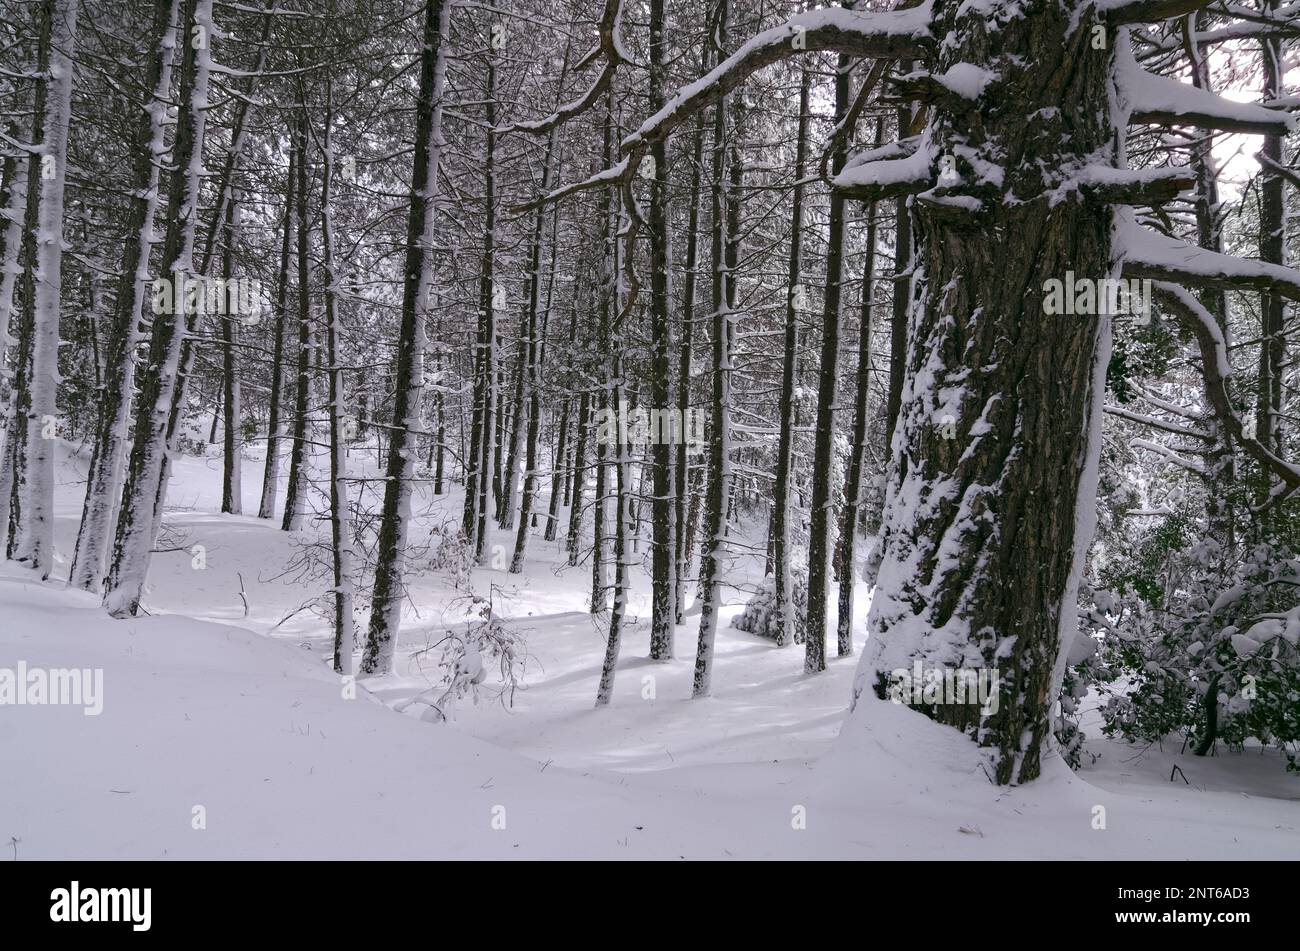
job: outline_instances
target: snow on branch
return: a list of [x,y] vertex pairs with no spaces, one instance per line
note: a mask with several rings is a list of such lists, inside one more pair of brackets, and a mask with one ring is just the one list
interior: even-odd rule
[[1159,418],[1134,412],[1123,407],[1108,404],[1102,408],[1106,414],[1121,418],[1176,435],[1208,441],[1213,441],[1215,436],[1200,430],[1168,422]]
[[915,136],[858,154],[831,182],[832,186],[843,191],[847,197],[863,200],[881,200],[920,192],[932,184],[931,156],[929,150],[920,147],[920,136]]
[[609,87],[619,66],[628,61],[619,35],[622,15],[622,0],[607,0],[599,25],[598,45],[581,58],[577,68],[581,69],[595,59],[603,57],[604,63],[598,76],[580,97],[558,108],[551,115],[539,120],[517,122],[497,130],[501,134],[519,132],[535,135],[546,134],[553,128],[570,120],[593,106]]
[[600,171],[583,180],[567,184],[529,202],[512,207],[512,213],[521,214],[533,210],[541,205],[558,201],[572,194],[591,189],[624,184],[633,170],[627,157],[614,165]]
[[1167,167],[1140,169],[1120,169],[1106,165],[1086,165],[1075,173],[1057,189],[1058,196],[1075,190],[1087,198],[1107,203],[1131,205],[1158,205],[1172,200],[1181,192],[1195,185],[1195,173],[1187,167]]
[[1101,0],[1097,5],[1098,13],[1104,15],[1112,26],[1117,26],[1131,23],[1156,22],[1191,13],[1210,5],[1214,0]]
[[1130,112],[1130,122],[1171,126],[1184,125],[1229,132],[1253,134],[1287,134],[1296,128],[1296,120],[1287,113],[1248,103],[1237,103],[1210,92],[1168,77],[1156,75],[1143,70],[1130,53],[1116,56],[1116,85]]
[[1300,189],[1300,171],[1280,164],[1265,153],[1259,151],[1256,155],[1257,160],[1294,186]]
[[976,103],[997,77],[993,72],[970,63],[957,63],[944,73],[931,73],[923,70],[884,80],[895,89],[894,99],[901,101],[917,101],[929,104],[941,103],[959,107],[963,104]]
[[1233,409],[1228,384],[1231,374],[1224,337],[1214,317],[1184,287],[1158,282],[1153,288],[1164,309],[1176,316],[1197,340],[1201,356],[1201,370],[1205,381],[1207,395],[1220,423],[1244,451],[1281,480],[1290,493],[1300,489],[1300,469],[1277,456],[1252,435],[1247,433],[1240,418]]
[[1205,467],[1199,463],[1186,458],[1169,448],[1153,441],[1139,438],[1131,440],[1130,446],[1135,449],[1144,449],[1158,455],[1183,468],[1201,475],[1207,475]]
[[761,68],[805,52],[831,51],[864,58],[906,59],[923,57],[934,43],[930,32],[932,0],[927,1],[912,9],[889,12],[860,11],[838,8],[811,10],[793,16],[783,24],[757,34],[700,79],[681,88],[669,102],[623,142],[623,152],[643,152],[649,145],[666,138],[677,126],[716,99],[730,92]]
[[1287,267],[1210,251],[1139,226],[1130,217],[1121,229],[1119,251],[1123,256],[1125,277],[1169,281],[1201,288],[1222,287],[1249,288],[1276,293],[1300,301],[1300,272]]

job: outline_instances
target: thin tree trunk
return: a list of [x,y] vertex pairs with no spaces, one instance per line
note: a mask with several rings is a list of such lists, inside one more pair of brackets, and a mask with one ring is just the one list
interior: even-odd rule
[[[831,190],[830,205],[817,410],[814,441],[812,493],[809,531],[807,601],[804,670],[809,673],[821,672],[826,666],[826,635],[829,600],[828,587],[832,542],[834,500],[839,487],[831,484],[835,452],[834,437],[834,413],[838,391],[838,367],[841,309],[843,239],[846,201],[841,191]],[[838,59],[835,83],[835,122],[843,122],[849,106],[849,57],[841,55]],[[847,158],[846,137],[840,137],[834,149],[831,163],[833,175],[841,171]]]
[[[537,490],[537,461],[541,411],[540,402],[540,381],[543,333],[540,327],[541,293],[541,257],[545,220],[545,205],[539,205],[536,211],[529,256],[529,274],[526,324],[527,342],[525,355],[526,389],[529,404],[525,456],[525,473],[516,541],[509,570],[511,574],[523,572],[530,520]],[[549,193],[553,180],[558,133],[554,128],[545,153],[542,192]]]
[[[288,322],[287,305],[290,259],[292,251],[293,221],[297,173],[297,150],[291,146],[285,192],[285,205],[280,262],[278,270],[273,349],[268,415],[267,438],[262,490],[258,514],[259,518],[274,519],[278,493],[279,459],[282,423],[281,408],[284,392],[283,369],[286,331]],[[363,417],[366,404],[363,400]]]
[[[237,356],[239,336],[239,315],[228,313],[221,317],[223,353],[222,405],[223,413],[223,471],[222,512],[242,515],[242,469],[241,460],[243,444],[241,421],[241,398]],[[223,251],[222,276],[228,288],[234,275],[235,246],[238,233],[240,212],[237,195],[232,195],[227,204],[226,223],[224,230],[226,245]]]
[[804,296],[802,269],[804,178],[806,173],[808,145],[807,141],[810,106],[811,72],[805,68],[801,75],[799,111],[791,218],[791,249],[789,257],[781,389],[779,401],[780,419],[775,477],[775,494],[772,506],[772,536],[774,579],[774,611],[780,623],[776,645],[783,647],[794,643],[796,630],[791,561],[791,535],[789,522],[792,499],[794,433],[796,424],[796,388],[800,309]]
[[[847,656],[853,653],[852,630],[856,576],[855,570],[857,529],[863,491],[863,470],[867,444],[872,327],[872,298],[875,263],[876,221],[876,202],[866,202],[864,210],[868,224],[863,268],[858,360],[851,451],[845,486],[844,507],[840,535],[841,568],[838,588],[837,656]],[[881,128],[878,120],[876,142],[878,148],[881,140]]]
[[347,489],[348,477],[345,438],[347,415],[343,367],[339,350],[342,336],[341,316],[338,309],[337,290],[339,278],[335,268],[333,242],[333,215],[331,191],[334,159],[330,138],[333,109],[327,108],[322,139],[323,165],[321,199],[321,239],[325,279],[324,294],[330,437],[330,474],[331,544],[334,590],[334,670],[343,675],[352,675],[355,635],[352,530]]
[[572,486],[570,500],[570,516],[566,542],[566,549],[568,553],[568,564],[573,567],[577,564],[579,555],[584,489],[587,476],[586,467],[586,452],[589,438],[591,394],[584,390],[579,396],[579,412],[577,425],[576,444],[573,457],[572,478]]
[[[670,353],[673,347],[671,330],[672,286],[671,276],[672,248],[669,201],[669,159],[665,140],[658,140],[650,150],[652,169],[648,220],[650,273],[651,393],[652,411],[667,411],[673,403]],[[662,661],[673,656],[676,619],[676,545],[674,537],[674,461],[676,447],[659,431],[652,440],[651,563],[652,598],[651,607],[650,658]],[[649,110],[653,114],[663,107],[665,71],[664,0],[649,0]]]
[[572,401],[566,399],[563,403],[557,431],[557,441],[552,458],[550,485],[550,494],[544,538],[547,542],[555,540],[557,533],[558,511],[560,499],[564,488],[568,485],[567,474],[564,468],[567,457],[567,445]]
[[483,346],[481,350],[483,387],[482,416],[478,426],[478,483],[474,535],[475,562],[481,564],[485,561],[488,532],[487,517],[489,490],[495,481],[495,469],[488,466],[495,452],[499,458],[499,411],[497,363],[498,342],[497,313],[499,301],[496,291],[495,262],[496,219],[495,214],[495,61],[489,51],[485,108],[486,130],[484,247],[480,276],[480,308]]
[[[693,697],[704,697],[710,694],[720,586],[721,562],[725,545],[724,526],[725,508],[730,480],[730,391],[731,381],[729,276],[727,272],[727,200],[726,159],[727,151],[726,114],[730,96],[721,98],[715,108],[713,136],[711,221],[712,237],[712,419],[708,466],[708,484],[704,520],[704,545],[699,582],[701,609],[692,691]],[[726,45],[728,0],[719,0],[714,40],[720,62]]]
[[394,402],[394,415],[379,536],[369,631],[361,669],[364,674],[386,674],[391,668],[405,591],[403,580],[406,540],[410,510],[423,378],[425,340],[424,323],[428,304],[442,140],[441,124],[451,3],[446,0],[429,0],[426,11],[416,116],[416,131],[404,273],[405,277]]
[[310,462],[308,440],[311,387],[312,338],[310,318],[310,290],[309,257],[310,225],[308,215],[306,156],[308,122],[305,102],[299,97],[299,126],[295,133],[298,151],[296,201],[297,235],[298,341],[294,415],[292,423],[289,475],[282,524],[282,531],[291,532],[302,528],[305,514]]

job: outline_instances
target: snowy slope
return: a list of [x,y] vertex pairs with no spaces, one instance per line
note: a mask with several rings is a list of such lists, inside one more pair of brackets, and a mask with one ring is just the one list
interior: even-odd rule
[[[1293,858],[1300,855],[1300,801],[1276,760],[1256,754],[1178,760],[1191,784],[1167,782],[1173,756],[1102,741],[1091,746],[1102,758],[1076,776],[1056,762],[1032,787],[1006,789],[989,785],[967,740],[900,707],[873,702],[839,738],[856,659],[834,659],[824,675],[805,677],[798,647],[784,651],[725,626],[736,605],[727,608],[720,628],[714,698],[688,700],[694,627],[678,628],[678,659],[664,666],[647,662],[645,623],[628,633],[612,707],[591,709],[604,639],[582,607],[589,571],[559,571],[544,543],[525,576],[491,575],[510,589],[501,609],[526,636],[530,658],[524,687],[509,710],[491,701],[458,707],[450,724],[431,724],[387,708],[427,685],[414,651],[461,617],[435,575],[424,576],[415,596],[421,617],[409,619],[398,648],[399,670],[351,699],[325,664],[325,628],[307,612],[275,628],[285,609],[311,594],[304,584],[273,577],[294,549],[285,535],[265,521],[216,516],[210,481],[220,479],[201,459],[178,463],[175,521],[208,549],[208,569],[194,571],[186,554],[158,556],[147,606],[156,614],[133,621],[110,621],[92,596],[41,583],[13,565],[0,566],[0,667],[98,667],[104,670],[104,712],[91,718],[75,707],[0,706],[0,745],[7,766],[0,787],[0,854],[36,857],[798,857]],[[74,525],[76,460],[64,460],[56,542],[65,552]],[[243,574],[251,611],[244,619],[236,572]],[[206,829],[191,828],[195,805],[206,809]],[[646,675],[654,676],[654,699],[643,695]]]

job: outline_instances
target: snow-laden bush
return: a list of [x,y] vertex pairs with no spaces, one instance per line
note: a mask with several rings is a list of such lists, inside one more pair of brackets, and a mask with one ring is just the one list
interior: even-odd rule
[[[742,613],[734,618],[730,627],[776,641],[782,632],[782,620],[776,610],[775,578],[767,578],[747,603]],[[794,643],[803,643],[805,639],[807,604],[807,575],[800,572],[792,572],[792,596],[794,611]]]
[[[1191,749],[1204,754],[1219,740],[1238,750],[1250,738],[1279,748],[1287,758],[1289,770],[1300,771],[1300,557],[1262,542],[1246,552],[1227,580],[1213,587],[1187,579],[1177,597],[1155,597],[1138,584],[1121,594],[1097,591],[1092,617],[1103,636],[1099,662],[1076,667],[1080,675],[1098,684],[1108,696],[1102,709],[1104,732],[1134,741],[1156,742],[1172,734],[1183,733]],[[1218,560],[1213,542],[1205,540],[1186,549],[1190,562]]]
[[433,527],[430,533],[427,561],[424,567],[432,571],[446,572],[448,582],[454,589],[463,590],[468,586],[470,571],[474,563],[474,551],[467,537],[450,520],[446,520],[439,526]]
[[[477,618],[469,623],[463,632],[448,630],[441,639],[417,652],[416,657],[424,669],[436,679],[430,688],[394,708],[401,710],[418,703],[428,708],[420,718],[441,722],[447,719],[453,706],[468,698],[475,706],[484,695],[509,707],[522,680],[526,656],[524,637],[494,613],[490,599],[471,595],[471,601]],[[497,675],[494,681],[489,677],[494,669]],[[424,667],[425,660],[433,660],[431,665]]]

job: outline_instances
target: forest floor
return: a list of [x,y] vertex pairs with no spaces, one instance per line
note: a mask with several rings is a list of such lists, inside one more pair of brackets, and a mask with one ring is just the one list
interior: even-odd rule
[[[877,702],[841,736],[857,658],[834,658],[823,675],[803,675],[801,646],[783,650],[728,625],[762,574],[762,547],[732,564],[718,636],[713,697],[689,700],[697,618],[678,628],[675,661],[649,661],[647,620],[626,629],[612,706],[592,709],[605,637],[587,609],[591,567],[567,568],[558,544],[533,537],[524,574],[475,568],[470,583],[526,642],[523,684],[505,704],[491,667],[477,704],[465,700],[450,708],[450,723],[432,723],[427,705],[392,711],[438,681],[433,644],[466,620],[470,604],[439,570],[413,578],[393,675],[366,683],[351,700],[330,668],[328,623],[304,606],[329,585],[304,562],[320,522],[293,536],[255,517],[219,515],[220,459],[179,458],[169,496],[167,548],[154,556],[144,618],[108,620],[93,596],[38,582],[13,564],[0,567],[0,667],[103,669],[103,711],[94,717],[73,706],[0,707],[0,741],[9,774],[0,786],[0,857],[424,857],[1293,858],[1300,854],[1300,783],[1270,750],[1197,758],[1172,746],[1143,750],[1101,737],[1095,714],[1085,721],[1089,753],[1079,774],[1054,760],[1034,785],[1009,789],[990,786],[969,741],[902,708]],[[60,553],[71,553],[84,485],[85,456],[68,452],[59,467],[56,540]],[[420,492],[412,540],[459,519],[460,493],[436,499]],[[262,463],[244,460],[244,511],[256,512]],[[647,615],[649,579],[635,570],[631,614]],[[499,532],[491,539],[511,550],[514,533]],[[856,614],[866,615],[868,591],[859,588]]]

